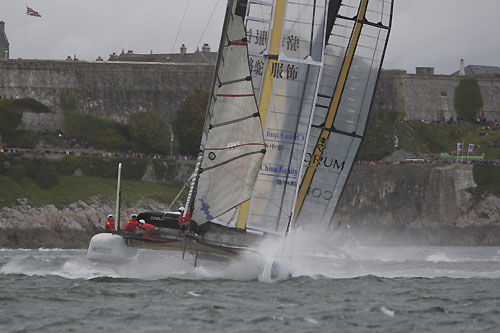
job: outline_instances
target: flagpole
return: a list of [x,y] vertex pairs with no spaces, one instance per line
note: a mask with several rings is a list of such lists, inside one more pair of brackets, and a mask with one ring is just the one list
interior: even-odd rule
[[[26,44],[27,26],[27,11],[25,14],[25,28],[24,33],[23,50],[24,56],[21,58],[26,58]],[[27,5],[27,1],[25,4],[26,9],[25,9],[26,11],[28,7]]]
[[463,153],[464,143],[463,141],[462,145],[461,158],[463,164]]

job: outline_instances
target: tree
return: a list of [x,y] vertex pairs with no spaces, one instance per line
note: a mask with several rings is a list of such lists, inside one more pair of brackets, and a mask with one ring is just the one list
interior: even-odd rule
[[209,96],[209,91],[198,91],[184,100],[178,109],[176,117],[173,122],[174,126],[174,134],[179,143],[179,150],[181,154],[197,155],[200,146],[201,138]]
[[16,112],[12,106],[14,102],[13,100],[2,100],[0,103],[0,134],[3,140],[6,141],[12,140],[15,137],[17,128],[21,125],[23,116],[22,112]]
[[459,85],[455,88],[454,95],[454,107],[457,114],[459,116],[466,121],[473,122],[473,119],[478,116],[479,111],[483,104],[483,100],[480,88],[477,82],[474,78],[465,78],[460,81]]
[[147,111],[130,114],[128,121],[131,139],[132,139],[134,148],[138,151],[146,153],[156,153],[165,154],[169,153],[171,141],[170,140],[170,132],[167,120],[163,117],[151,111]]
[[59,93],[59,103],[61,107],[62,110],[66,112],[71,112],[76,111],[79,105],[79,103],[75,95],[72,93],[68,91],[64,91],[64,92]]

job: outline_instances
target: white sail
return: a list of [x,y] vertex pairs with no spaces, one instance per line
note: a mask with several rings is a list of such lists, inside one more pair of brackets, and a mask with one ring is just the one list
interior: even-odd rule
[[[309,188],[304,189],[305,198],[301,204],[299,195],[297,224],[328,227],[331,222],[339,199],[350,172],[363,137],[386,47],[392,20],[393,0],[350,0],[341,2],[340,7],[335,8],[333,24],[325,50],[324,64],[313,123],[305,160],[306,172],[303,184]],[[328,124],[328,116],[333,116],[333,124]],[[335,94],[340,94],[339,100],[335,102]],[[314,166],[314,172],[308,170]]]
[[[256,94],[262,101],[264,75],[272,76],[272,92],[269,104],[261,103],[258,111],[267,113],[264,134],[267,151],[261,166],[250,205],[250,212],[247,217],[247,226],[254,229],[283,234],[286,230],[293,213],[298,181],[316,95],[323,57],[326,4],[326,0],[302,0],[269,2],[263,1],[249,0],[246,19],[250,59],[250,66]],[[279,52],[270,55],[271,33],[279,34],[278,45]],[[281,22],[282,24],[271,29],[272,23]],[[270,64],[271,68],[266,68],[266,64]]]
[[199,224],[212,220],[250,198],[254,185],[258,170],[265,152],[265,148],[260,120],[249,71],[246,32],[244,28],[244,17],[245,11],[238,7],[240,2],[229,0],[227,9],[209,106],[206,118],[201,150],[202,150],[201,163],[197,173],[192,219]]

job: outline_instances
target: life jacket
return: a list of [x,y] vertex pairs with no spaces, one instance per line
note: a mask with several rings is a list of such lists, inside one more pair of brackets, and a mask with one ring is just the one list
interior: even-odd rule
[[183,218],[183,216],[182,213],[179,217],[179,228],[182,228],[182,225],[185,224],[189,224],[190,222],[190,213],[188,210]]
[[115,228],[115,222],[108,219],[105,224],[105,229],[110,230],[114,230]]
[[152,231],[156,230],[156,227],[154,225],[146,223],[143,224],[138,226],[142,229],[146,231]]
[[139,226],[139,222],[137,220],[135,221],[131,219],[126,223],[126,224],[124,228],[125,231],[132,232],[136,232],[137,227]]

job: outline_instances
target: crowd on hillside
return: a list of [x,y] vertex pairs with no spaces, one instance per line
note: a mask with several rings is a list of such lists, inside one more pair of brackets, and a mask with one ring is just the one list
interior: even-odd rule
[[58,155],[81,156],[89,156],[110,157],[133,158],[167,159],[174,160],[191,160],[196,158],[188,155],[183,155],[179,154],[175,155],[150,154],[136,153],[130,151],[126,153],[115,153],[96,151],[75,149],[71,150],[45,149],[34,149],[16,148],[4,146],[0,146],[0,153],[17,153],[35,155]]
[[[398,160],[370,161],[363,161],[359,160],[355,162],[360,165],[415,165],[422,164],[420,165],[441,164],[450,164],[457,163],[457,160],[452,158],[450,159],[415,159],[411,158],[409,159]],[[479,160],[467,159],[465,160],[459,160],[458,163],[471,164],[491,164],[500,165],[500,159],[494,160]]]

